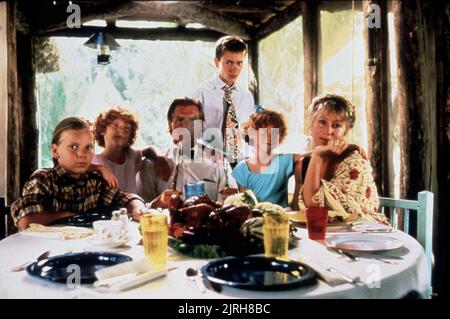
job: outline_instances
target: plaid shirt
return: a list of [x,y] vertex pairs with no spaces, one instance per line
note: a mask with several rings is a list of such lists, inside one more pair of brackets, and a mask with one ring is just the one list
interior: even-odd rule
[[81,214],[93,210],[102,210],[115,207],[121,207],[125,206],[132,200],[138,200],[143,201],[139,196],[122,191],[108,186],[101,176],[96,173],[89,172],[81,175],[79,179],[72,178],[62,167],[57,166],[53,168],[40,169],[34,172],[25,185],[23,190],[22,197],[15,201],[11,207],[11,214],[16,225],[21,218],[28,214],[41,213],[51,213],[64,211],[68,211]]

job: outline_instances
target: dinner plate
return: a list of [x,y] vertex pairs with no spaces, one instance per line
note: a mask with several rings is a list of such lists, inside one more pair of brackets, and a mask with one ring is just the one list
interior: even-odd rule
[[50,281],[60,283],[75,282],[78,269],[75,267],[79,266],[80,280],[80,284],[90,284],[96,281],[95,272],[104,268],[132,260],[132,258],[128,256],[120,254],[107,252],[85,252],[81,253],[74,253],[59,255],[35,262],[28,266],[26,270],[29,275]]
[[392,250],[402,247],[403,243],[397,239],[392,237],[386,236],[377,235],[369,234],[339,234],[325,238],[325,244],[330,247],[336,249],[348,250],[353,251],[365,251],[372,252]]
[[122,246],[126,244],[129,240],[128,236],[123,237],[119,240],[115,241],[111,241],[99,240],[99,238],[95,235],[88,237],[87,240],[90,243],[96,246],[99,246],[105,248],[117,248]]
[[86,212],[86,213],[68,217],[67,218],[59,219],[52,223],[52,225],[65,225],[81,227],[93,227],[93,222],[100,220],[110,220],[112,216],[110,212]]
[[281,290],[290,289],[303,286],[307,286],[316,284],[317,280],[315,273],[310,267],[301,263],[295,261],[255,256],[249,256],[245,257],[230,257],[216,260],[208,263],[200,269],[204,279],[208,281],[213,285],[218,285],[251,290]]

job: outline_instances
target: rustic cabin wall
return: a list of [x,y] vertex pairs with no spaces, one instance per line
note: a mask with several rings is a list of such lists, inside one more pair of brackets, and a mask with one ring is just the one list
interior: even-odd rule
[[368,152],[374,172],[375,183],[381,196],[394,197],[394,186],[393,147],[392,143],[393,137],[393,122],[391,105],[390,86],[389,57],[388,16],[388,6],[386,0],[379,0],[375,1],[363,1],[364,16],[369,16],[371,12],[370,4],[378,5],[380,9],[380,27],[370,25],[366,22],[364,26],[365,63],[366,107],[368,133]]
[[395,1],[393,4],[394,22],[397,36],[396,40],[398,71],[398,102],[401,124],[400,128],[401,160],[401,196],[405,198],[415,198],[420,190],[431,190],[435,196],[434,219],[434,237],[436,260],[436,276],[434,282],[440,284],[445,273],[446,251],[436,243],[442,243],[444,234],[448,233],[448,220],[446,216],[448,212],[448,203],[443,202],[448,196],[444,194],[448,189],[448,180],[438,176],[448,174],[448,139],[439,138],[439,128],[443,129],[444,122],[439,125],[438,118],[445,114],[446,106],[446,99],[448,87],[448,79],[445,79],[448,66],[441,52],[443,46],[440,39],[446,31],[442,27],[442,21],[448,21],[448,16],[444,16],[445,6],[431,1],[415,2]]
[[35,95],[35,75],[33,63],[34,60],[32,52],[33,48],[32,43],[32,38],[28,30],[25,27],[17,31],[17,58],[18,82],[20,105],[21,110],[19,139],[20,139],[20,190],[27,180],[38,166],[38,159],[39,137],[37,123],[37,107]]
[[393,5],[394,23],[396,31],[397,61],[399,70],[398,85],[398,103],[401,125],[400,141],[401,145],[401,179],[400,184],[402,197],[415,198],[418,192],[425,189],[430,190],[437,194],[437,126],[436,65],[435,30],[433,28],[432,4],[430,1],[416,2],[394,1]]
[[0,195],[5,195],[7,188],[7,120],[8,84],[6,75],[8,70],[7,63],[8,65],[7,30],[7,20],[8,22],[7,2],[0,2],[0,76],[0,141]]
[[438,120],[438,186],[441,193],[437,200],[438,212],[442,212],[436,217],[437,238],[435,238],[434,246],[439,248],[436,257],[437,261],[435,269],[436,278],[435,283],[436,290],[442,298],[448,290],[444,285],[448,282],[443,278],[448,278],[448,250],[441,244],[450,241],[448,228],[449,222],[448,212],[450,211],[450,201],[446,195],[450,187],[450,93],[449,82],[450,74],[450,3],[440,5],[436,11],[438,14],[434,20],[436,47],[437,103],[438,111],[437,110]]
[[7,199],[9,203],[18,197],[20,192],[20,120],[21,112],[18,83],[17,56],[16,23],[18,2],[8,1],[7,5],[8,11],[7,39],[8,47],[8,68],[7,72],[8,84],[8,99],[7,106],[8,119],[7,128],[8,132],[7,141],[8,148],[6,156],[7,156]]
[[313,98],[320,92],[321,78],[320,54],[321,42],[320,19],[320,13],[318,1],[308,1],[302,1],[301,5],[303,28],[303,41],[304,63],[304,108],[305,106],[304,131],[305,134],[310,134],[310,129],[309,118],[307,109]]

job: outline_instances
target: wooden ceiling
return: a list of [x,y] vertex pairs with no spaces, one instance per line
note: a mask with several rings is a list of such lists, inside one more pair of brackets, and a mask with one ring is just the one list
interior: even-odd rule
[[[215,37],[219,34],[236,34],[247,40],[258,40],[277,30],[301,15],[300,1],[244,0],[164,1],[79,1],[75,0],[71,2],[80,5],[82,23],[97,19],[103,19],[109,22],[109,26],[114,26],[114,22],[118,20],[136,20],[153,21],[176,22],[178,30],[182,29],[189,23],[199,23],[205,26],[207,30],[216,32]],[[43,0],[30,2],[22,0],[19,8],[27,18],[31,33],[35,35],[46,35],[66,33],[71,35],[87,33],[93,30],[72,29],[67,28],[66,21],[71,12],[67,13],[68,0]]]

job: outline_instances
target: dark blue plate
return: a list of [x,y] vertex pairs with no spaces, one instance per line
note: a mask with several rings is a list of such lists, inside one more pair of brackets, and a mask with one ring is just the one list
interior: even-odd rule
[[82,227],[92,227],[93,222],[97,221],[98,220],[110,220],[112,215],[111,216],[111,212],[88,212],[90,213],[86,213],[73,216],[61,219],[59,219],[52,223],[52,225],[64,225]]
[[307,286],[316,284],[317,280],[315,272],[308,266],[298,262],[289,260],[282,260],[257,256],[250,256],[246,257],[234,257],[221,259],[210,262],[201,268],[202,277],[211,283],[213,287],[218,285],[253,290],[281,290],[290,289],[303,286]]
[[71,283],[76,282],[75,278],[77,270],[76,265],[79,266],[80,280],[80,284],[90,284],[96,281],[95,272],[103,268],[104,268],[132,260],[132,258],[128,256],[116,253],[102,252],[86,252],[82,253],[73,253],[56,256],[36,262],[28,266],[26,270],[32,276],[38,277],[42,279],[54,282],[65,283],[69,282]]

